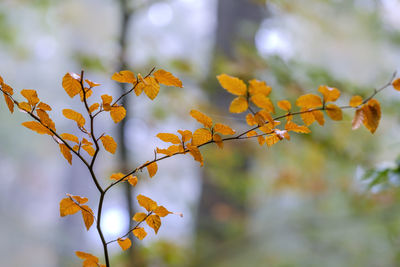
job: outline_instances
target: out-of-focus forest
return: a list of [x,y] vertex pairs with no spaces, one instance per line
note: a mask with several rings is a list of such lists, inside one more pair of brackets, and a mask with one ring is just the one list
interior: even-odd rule
[[[63,93],[61,81],[65,73],[85,71],[85,76],[103,85],[98,92],[116,96],[125,88],[109,79],[114,72],[124,69],[145,74],[154,67],[166,69],[183,80],[184,88],[163,87],[155,101],[133,96],[126,100],[128,115],[122,124],[116,126],[109,118],[103,117],[98,127],[112,134],[120,145],[116,156],[102,155],[96,169],[105,185],[111,173],[130,169],[153,158],[154,148],[163,144],[154,136],[160,132],[174,132],[178,129],[194,129],[197,123],[188,115],[191,109],[199,110],[238,129],[246,129],[244,116],[228,114],[231,97],[217,84],[216,75],[226,73],[246,80],[254,78],[266,81],[272,88],[271,98],[275,101],[286,99],[293,101],[301,94],[315,92],[321,83],[337,88],[343,93],[339,104],[347,104],[351,94],[367,96],[376,88],[386,83],[400,64],[400,2],[396,0],[201,0],[1,0],[0,5],[0,75],[16,89],[37,89],[42,100],[53,105],[52,116],[61,131],[71,129],[72,124],[62,117],[61,109],[71,107],[78,110],[83,107]],[[259,146],[255,140],[226,143],[222,151],[212,145],[203,149],[204,167],[183,156],[160,162],[158,174],[150,180],[146,172],[139,174],[140,182],[135,188],[121,186],[108,195],[104,206],[103,225],[107,239],[113,239],[127,232],[132,214],[138,210],[136,195],[140,193],[150,197],[173,211],[182,212],[184,217],[170,216],[165,219],[157,236],[151,233],[142,241],[134,241],[131,251],[123,252],[117,244],[110,245],[112,266],[231,266],[398,266],[400,259],[400,109],[400,96],[390,89],[379,94],[383,116],[377,132],[373,135],[364,128],[351,131],[352,112],[345,112],[343,121],[337,122],[328,119],[324,128],[313,124],[311,134],[295,136],[270,148]],[[59,218],[59,202],[67,193],[86,196],[95,204],[98,194],[83,165],[76,160],[72,166],[67,164],[50,138],[32,133],[19,124],[28,119],[21,111],[11,116],[3,102],[0,106],[0,257],[2,266],[69,267],[81,264],[74,251],[88,251],[102,258],[102,247],[94,227],[87,233],[79,215]]]

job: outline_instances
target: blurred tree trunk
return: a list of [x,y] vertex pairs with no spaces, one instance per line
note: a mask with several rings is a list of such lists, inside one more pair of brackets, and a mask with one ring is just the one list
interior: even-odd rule
[[[249,168],[249,154],[244,144],[235,143],[235,147],[228,152],[223,152],[224,156],[206,163],[202,171],[202,184],[200,201],[198,209],[196,232],[196,249],[193,266],[203,266],[207,264],[212,264],[230,254],[233,248],[231,242],[233,237],[240,240],[243,236],[247,216],[246,201],[247,172]],[[231,99],[225,91],[215,88],[221,88],[216,82],[215,76],[221,62],[237,64],[244,55],[240,55],[240,46],[244,46],[248,49],[255,51],[254,38],[261,22],[265,16],[262,4],[249,0],[218,0],[218,6],[216,32],[213,60],[210,65],[210,72],[206,80],[205,86],[210,95],[211,103],[218,107],[228,107]],[[251,68],[237,73],[229,73],[247,79],[251,74]],[[208,154],[214,154],[219,153],[215,151]],[[229,185],[225,183],[229,179]]]

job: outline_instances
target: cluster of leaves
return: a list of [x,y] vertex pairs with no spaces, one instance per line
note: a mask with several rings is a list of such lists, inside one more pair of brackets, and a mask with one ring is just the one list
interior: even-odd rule
[[[400,79],[394,79],[379,89],[374,90],[372,95],[364,99],[360,96],[352,96],[347,106],[338,106],[332,103],[338,100],[341,94],[338,89],[323,85],[318,88],[319,94],[306,94],[298,97],[294,104],[299,108],[294,110],[290,101],[284,100],[277,101],[276,106],[284,113],[274,118],[275,107],[269,96],[272,90],[264,81],[250,80],[247,86],[241,79],[224,74],[217,76],[219,82],[224,89],[235,96],[229,108],[230,112],[235,113],[247,112],[246,121],[250,128],[239,134],[229,126],[221,123],[214,123],[210,117],[197,110],[191,110],[189,114],[203,126],[195,130],[177,130],[178,135],[173,133],[158,133],[157,137],[162,141],[171,144],[166,148],[156,148],[154,159],[146,162],[127,174],[115,173],[110,176],[111,183],[104,189],[100,184],[93,167],[98,154],[101,149],[99,143],[102,143],[104,150],[112,154],[116,153],[117,145],[112,136],[104,133],[98,136],[94,130],[94,121],[99,114],[107,112],[116,124],[126,117],[126,109],[118,102],[133,91],[138,97],[143,91],[152,101],[159,94],[160,84],[168,86],[182,87],[182,82],[168,71],[152,69],[145,77],[127,70],[113,74],[112,79],[118,82],[131,84],[131,88],[113,101],[112,95],[101,95],[101,100],[89,104],[89,99],[100,84],[83,78],[83,74],[68,73],[63,77],[62,85],[67,94],[72,98],[79,95],[87,113],[86,117],[77,111],[70,109],[62,109],[63,116],[73,121],[82,134],[81,138],[70,133],[59,134],[54,123],[49,114],[52,109],[49,104],[41,102],[35,90],[22,90],[21,95],[27,100],[19,102],[15,99],[13,89],[0,78],[0,89],[12,114],[16,105],[20,111],[27,113],[33,120],[22,123],[22,125],[40,134],[49,134],[59,146],[62,155],[71,165],[73,154],[84,163],[89,171],[92,179],[100,193],[97,214],[97,218],[91,208],[87,205],[88,198],[68,194],[60,203],[60,213],[62,217],[80,212],[87,230],[96,222],[98,232],[104,247],[106,266],[110,266],[108,258],[107,245],[116,241],[124,251],[131,246],[132,242],[127,236],[131,233],[141,241],[148,234],[141,225],[145,223],[157,233],[161,225],[161,218],[173,213],[144,195],[137,195],[138,204],[148,212],[137,212],[132,219],[138,223],[124,235],[107,243],[102,233],[100,220],[104,197],[109,189],[122,182],[127,182],[135,187],[139,179],[133,175],[146,168],[151,178],[158,172],[157,162],[178,154],[189,154],[203,166],[204,160],[199,148],[205,145],[215,143],[221,150],[225,141],[256,138],[260,145],[272,146],[282,140],[290,140],[290,132],[310,134],[309,126],[315,122],[322,126],[325,122],[325,114],[333,120],[343,120],[342,110],[351,108],[356,110],[352,125],[353,129],[358,129],[362,123],[372,134],[377,130],[381,116],[380,104],[373,96],[391,85],[400,92]],[[90,254],[77,251],[76,255],[83,260],[83,266],[101,266],[98,258]],[[293,115],[300,115],[304,126],[294,122]]]

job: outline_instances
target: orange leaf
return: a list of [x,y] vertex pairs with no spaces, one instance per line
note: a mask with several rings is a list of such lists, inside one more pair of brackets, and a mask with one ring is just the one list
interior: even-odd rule
[[152,163],[148,165],[147,164],[147,169],[150,177],[152,177],[157,173],[158,167],[158,166],[156,162],[154,162]]
[[121,121],[125,118],[126,114],[126,109],[122,106],[112,106],[111,108],[110,115],[114,122],[117,123]]
[[379,124],[381,116],[381,110],[379,102],[375,99],[370,99],[362,108],[364,116],[363,122],[365,127],[373,134],[376,130]]
[[19,101],[18,106],[21,110],[28,112],[31,112],[32,109],[30,105],[28,104],[30,103],[24,102],[20,102]]
[[246,121],[249,126],[257,125],[257,123],[253,115],[253,114],[250,113],[246,115]]
[[154,211],[154,213],[161,217],[163,217],[168,216],[166,215],[173,213],[169,211],[163,206],[158,206]]
[[349,105],[352,107],[357,107],[361,105],[363,101],[362,97],[358,95],[354,95],[356,96],[352,96],[352,98],[350,100]]
[[144,208],[149,212],[153,211],[154,210],[158,207],[157,203],[151,199],[141,194],[137,196],[137,199],[140,206]]
[[136,82],[136,78],[133,72],[132,72],[128,70],[124,70],[117,73],[117,72],[112,75],[111,79],[118,82],[123,83],[134,83]]
[[230,76],[226,74],[222,74],[217,76],[217,78],[221,86],[226,90],[232,94],[239,96],[245,95],[247,91],[247,87],[243,81],[235,77]]
[[224,135],[231,135],[235,134],[235,131],[228,126],[220,123],[216,123],[213,129],[216,132],[220,133]]
[[143,229],[145,228],[139,227],[133,230],[133,234],[140,240],[143,240],[146,236],[147,234],[145,230]]
[[333,120],[340,121],[338,120],[342,120],[342,110],[337,106],[333,104],[328,104],[326,107],[326,111],[328,116]]
[[188,144],[187,147],[189,150],[190,156],[191,154],[194,159],[194,160],[200,162],[201,166],[203,166],[204,162],[203,163],[203,158],[201,153],[197,146],[195,146]]
[[1,86],[3,91],[10,95],[14,95],[12,94],[14,93],[12,87],[5,83],[1,82],[0,84]]
[[41,123],[45,126],[53,130],[54,131],[56,131],[55,127],[55,123],[52,121],[46,111],[39,109],[36,110],[38,116],[39,116]]
[[81,91],[80,76],[80,75],[73,73],[68,73],[63,77],[62,84],[62,85],[64,89],[71,98],[72,98],[76,95]]
[[28,102],[32,107],[36,105],[40,101],[35,90],[25,89],[21,91],[21,95],[25,97],[28,101]]
[[132,219],[138,222],[140,222],[144,220],[145,220],[145,219],[147,216],[147,214],[143,212],[138,212],[137,214],[136,212]]
[[130,248],[132,244],[130,239],[128,238],[124,239],[118,238],[117,241],[120,246],[124,251]]
[[157,147],[156,152],[159,153],[167,155],[171,155],[170,156],[175,154],[179,152],[183,152],[183,146],[181,145],[172,145],[167,148],[168,149],[162,149],[158,148]]
[[355,111],[355,115],[352,122],[352,129],[355,130],[359,128],[363,122],[364,118],[364,116],[363,109],[358,109]]
[[301,111],[302,112],[300,115],[304,123],[304,124],[308,126],[312,124],[316,119],[313,114],[313,112],[308,112],[308,109],[306,108],[302,108]]
[[307,94],[299,97],[296,101],[296,105],[300,107],[307,108],[314,108],[322,106],[322,101],[320,97],[316,95],[312,94]]
[[62,199],[59,204],[60,208],[60,216],[63,217],[65,216],[74,214],[80,211],[80,207],[69,197]]
[[214,134],[213,136],[213,140],[217,145],[220,149],[223,149],[223,144],[224,146],[221,136],[218,134]]
[[[76,251],[75,253],[77,257],[78,257],[84,260],[83,265],[83,267],[99,267],[98,261],[100,260],[96,257],[88,253],[83,252],[79,251]],[[100,267],[101,267],[104,265],[100,265]]]
[[196,110],[191,110],[190,113],[190,115],[200,123],[204,125],[206,127],[211,128],[213,123],[212,124],[212,119],[206,115]]
[[293,131],[299,133],[310,133],[311,131],[305,126],[300,126],[291,121],[288,121],[285,126],[285,130],[289,131]]
[[4,98],[8,108],[11,113],[13,113],[14,109],[14,103],[12,99],[7,95],[3,93]]
[[88,84],[90,88],[96,87],[102,85],[100,84],[87,79],[85,79],[86,83]]
[[137,176],[133,176],[131,175],[127,177],[128,183],[132,185],[132,186],[136,186],[138,182],[138,180]]
[[197,129],[193,134],[192,139],[192,144],[196,146],[203,144],[211,140],[212,138],[212,136],[210,130],[205,128],[199,128],[201,129]]
[[93,148],[92,144],[84,144],[80,147],[82,147],[82,149],[86,151],[90,156],[94,156],[95,153],[95,149]]
[[247,110],[248,108],[248,102],[246,99],[246,98],[240,96],[238,97],[237,97],[232,101],[230,105],[229,110],[232,113],[241,113]]
[[87,230],[89,230],[92,225],[94,221],[93,211],[92,211],[90,207],[86,205],[83,205],[79,208],[81,208],[81,212],[84,223]]
[[266,137],[266,143],[268,147],[270,147],[275,144],[281,140],[278,136],[277,134],[273,134]]
[[248,137],[258,136],[257,135],[259,134],[255,131],[253,130],[249,132],[245,135]]
[[40,102],[37,106],[38,109],[41,109],[45,111],[51,111],[52,109],[49,105],[43,102]]
[[251,95],[255,95],[260,94],[266,97],[267,96],[269,95],[271,91],[271,87],[267,85],[265,81],[259,81],[254,79],[249,81],[249,92]]
[[160,88],[160,86],[158,82],[152,77],[149,77],[145,78],[143,83],[140,83],[144,85],[143,89],[146,95],[152,100],[158,95]]
[[64,144],[59,144],[59,147],[61,152],[64,157],[69,163],[70,164],[72,165],[72,156],[71,152],[68,147]]
[[269,98],[261,94],[256,94],[258,95],[254,95],[251,97],[251,101],[258,107],[264,109],[269,112],[275,112],[273,104]]
[[262,136],[258,136],[258,139],[257,137],[260,146],[261,146],[266,142],[266,138]]
[[44,126],[40,123],[35,121],[30,121],[22,123],[23,126],[40,134],[47,134],[52,136],[53,135],[50,130],[49,130]]
[[279,108],[285,111],[288,111],[288,113],[291,109],[291,103],[289,101],[285,100],[281,100],[280,102],[279,100],[277,104]]
[[79,140],[78,137],[75,136],[75,135],[67,133],[64,133],[59,136],[65,140],[68,140],[76,143],[79,144]]
[[317,121],[321,126],[323,126],[325,121],[324,119],[324,115],[322,111],[320,110],[316,110],[312,112],[312,113]]
[[111,153],[114,154],[116,152],[117,146],[116,142],[114,141],[113,137],[112,137],[108,135],[105,135],[100,138],[103,145],[105,149],[106,150]]
[[158,82],[167,86],[174,86],[183,88],[182,83],[177,77],[176,77],[171,73],[161,69],[155,72],[154,75],[155,78]]
[[104,110],[106,111],[110,111],[111,109],[112,96],[105,94],[103,95],[101,95],[102,101],[102,105]]
[[325,85],[321,85],[318,90],[323,96],[325,103],[328,102],[333,102],[337,100],[340,96],[340,91],[336,88],[329,87]]
[[156,135],[158,138],[165,142],[169,142],[173,144],[180,144],[181,142],[181,141],[177,135],[170,133],[160,133]]
[[157,215],[151,215],[146,218],[146,223],[147,223],[149,227],[153,228],[154,232],[157,234],[158,231],[161,225],[161,220],[159,216]]
[[185,131],[179,130],[178,129],[178,133],[180,133],[182,137],[182,142],[184,143],[190,140],[191,138],[192,140],[192,132],[188,130],[183,130]]
[[78,127],[80,128],[84,127],[85,122],[85,118],[79,113],[71,109],[63,109],[62,114],[67,118],[73,120],[77,123]]
[[92,104],[89,108],[89,112],[92,113],[100,107],[100,104],[99,103],[96,103]]
[[394,80],[392,84],[392,85],[396,91],[397,90],[400,91],[400,78],[399,78],[395,80]]

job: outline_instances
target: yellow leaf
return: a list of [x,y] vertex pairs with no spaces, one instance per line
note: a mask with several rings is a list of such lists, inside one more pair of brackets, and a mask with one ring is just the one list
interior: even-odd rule
[[181,141],[177,135],[169,133],[160,133],[156,135],[158,138],[165,142],[169,142],[173,144],[180,144],[181,142]]
[[178,130],[178,133],[180,133],[182,137],[182,142],[185,143],[188,141],[190,141],[191,138],[192,140],[192,132],[188,130],[181,131],[183,130]]
[[363,109],[358,109],[355,111],[355,115],[352,122],[352,129],[355,130],[359,128],[363,122],[364,118],[364,116]]
[[179,152],[183,152],[183,146],[181,145],[172,145],[166,149],[162,149],[158,148],[156,150],[157,153],[165,154],[166,155],[170,155],[170,156],[175,154]]
[[161,220],[159,216],[157,215],[151,215],[146,218],[146,223],[147,223],[149,227],[153,228],[154,232],[157,234],[158,231],[161,225]]
[[126,114],[126,109],[122,106],[112,106],[111,108],[110,115],[114,122],[117,123],[121,121],[125,118]]
[[325,121],[324,119],[324,115],[322,111],[320,110],[316,110],[312,112],[312,113],[317,121],[321,126],[323,126]]
[[311,131],[305,126],[300,126],[291,121],[288,121],[285,126],[285,130],[289,131],[293,131],[299,133],[310,133]]
[[154,213],[158,215],[159,217],[163,217],[168,216],[166,215],[173,213],[169,211],[163,206],[158,206],[154,211]]
[[39,109],[36,110],[38,116],[39,116],[41,123],[45,126],[53,130],[54,131],[56,131],[55,127],[55,123],[52,121],[46,111]]
[[228,126],[220,123],[216,123],[214,126],[213,130],[216,132],[220,133],[224,135],[231,135],[235,134],[235,131]]
[[158,82],[167,86],[174,86],[182,88],[182,82],[176,77],[171,73],[161,69],[155,72],[154,75],[155,78]]
[[95,150],[92,145],[82,145],[82,147],[81,145],[82,149],[84,149],[89,155],[93,157],[95,153]]
[[102,101],[102,105],[104,110],[106,111],[110,111],[111,109],[112,96],[105,94],[103,95],[101,95]]
[[47,134],[52,136],[53,135],[50,130],[49,130],[44,126],[38,122],[34,121],[30,121],[22,123],[23,126],[40,134]]
[[132,244],[130,239],[128,238],[124,239],[118,238],[117,241],[120,246],[124,251],[130,248]]
[[318,90],[323,96],[325,104],[327,102],[333,102],[337,100],[340,96],[340,91],[336,88],[329,87],[325,85],[321,85]]
[[134,176],[131,175],[127,177],[128,183],[132,185],[132,186],[136,186],[138,182],[138,178],[135,176]]
[[82,266],[85,267],[102,267],[105,265],[99,265],[98,262],[99,261],[98,258],[88,253],[83,252],[79,251],[74,252],[76,253],[77,257],[78,257],[84,260]]
[[88,84],[90,88],[96,87],[102,85],[100,84],[87,79],[85,79],[86,83]]
[[302,108],[301,111],[302,113],[300,115],[305,125],[308,126],[312,124],[316,119],[313,114],[313,112],[307,110],[310,110],[306,108]]
[[211,128],[213,123],[211,118],[204,114],[196,110],[191,110],[190,113],[190,115],[200,123],[204,125],[205,127],[210,128]]
[[32,107],[36,105],[40,101],[35,90],[25,89],[21,91],[21,95],[25,97],[28,101],[28,102]]
[[21,110],[28,112],[31,112],[32,109],[30,105],[26,102],[20,102],[19,101],[18,106]]
[[136,78],[133,72],[132,72],[128,70],[124,70],[117,73],[117,72],[112,75],[111,79],[118,82],[123,83],[134,83],[136,82]]
[[392,84],[392,85],[396,91],[397,90],[400,91],[400,78],[399,78],[395,80],[394,80]]
[[64,144],[59,144],[59,147],[61,152],[64,157],[69,163],[70,164],[72,165],[72,156],[71,152],[68,147]]
[[99,103],[96,103],[92,104],[89,108],[89,112],[92,113],[100,107],[100,104]]
[[[93,90],[86,88],[85,89],[85,98],[87,99],[93,94]],[[82,90],[78,93],[80,94],[80,98],[83,103],[84,100],[84,95]]]
[[62,85],[64,89],[71,98],[72,98],[76,95],[81,91],[80,76],[80,75],[73,73],[68,73],[63,77],[62,84]]
[[141,194],[137,196],[137,199],[140,206],[144,208],[149,212],[153,211],[154,210],[158,207],[157,203],[151,199]]
[[60,208],[60,216],[63,217],[65,216],[74,214],[80,211],[80,207],[69,197],[62,199],[59,204]]
[[119,180],[123,177],[126,176],[122,173],[113,173],[110,177],[111,180]]
[[138,222],[140,222],[144,220],[145,220],[145,219],[147,216],[147,214],[143,212],[138,212],[137,214],[136,212],[132,219]]
[[4,98],[8,108],[11,113],[13,113],[14,109],[14,103],[12,99],[7,95],[3,93]]
[[245,97],[240,96],[238,97],[237,97],[232,101],[230,105],[229,110],[232,113],[241,113],[247,110],[248,108],[248,102]]
[[261,94],[256,94],[258,95],[254,95],[251,97],[251,101],[258,107],[266,110],[269,112],[275,112],[274,107],[270,99],[267,97]]
[[200,163],[202,167],[204,163],[203,161],[203,158],[201,153],[197,146],[195,146],[188,144],[187,147],[189,151],[190,155],[192,155],[195,161],[201,162]]
[[278,136],[279,135],[274,134],[272,135],[270,135],[266,137],[266,143],[268,147],[270,147],[275,144],[281,140]]
[[212,136],[210,130],[205,128],[199,128],[201,129],[197,129],[193,134],[192,139],[192,144],[196,146],[203,144],[211,140],[212,138]]
[[143,229],[145,228],[139,227],[133,230],[133,234],[140,240],[143,240],[146,236],[147,234],[145,230]]
[[38,109],[41,109],[45,111],[51,111],[52,109],[49,105],[43,102],[40,102],[37,106]]
[[271,91],[271,87],[267,85],[265,81],[259,81],[254,79],[249,81],[249,92],[251,95],[255,95],[260,94],[266,97],[267,96],[269,95]]
[[245,135],[248,137],[253,137],[258,135],[259,134],[255,131],[253,130],[249,132]]
[[218,134],[214,134],[213,136],[213,140],[217,145],[220,149],[223,149],[223,144],[224,146],[221,136]]
[[158,82],[154,78],[150,76],[150,77],[145,78],[143,84],[144,85],[143,89],[146,95],[152,100],[158,95],[160,88],[160,86]]
[[63,109],[63,111],[62,112],[65,117],[71,120],[74,120],[77,124],[79,128],[83,128],[85,124],[85,118],[79,113],[71,109]]
[[353,96],[352,97],[350,100],[349,105],[352,107],[357,107],[361,105],[363,101],[363,98],[361,96],[357,95]]
[[152,163],[148,165],[147,164],[147,169],[150,177],[152,177],[157,173],[158,167],[158,166],[156,162],[154,162]]
[[94,221],[93,211],[92,211],[90,207],[86,205],[82,205],[81,208],[81,212],[84,223],[87,230],[89,230],[92,225]]
[[257,125],[257,122],[254,117],[253,114],[250,113],[246,115],[246,121],[249,126],[252,126]]
[[88,198],[84,197],[83,197],[76,195],[67,194],[68,197],[72,198],[77,202],[80,204],[86,204],[84,203],[88,202]]
[[1,86],[3,91],[10,95],[13,95],[13,91],[12,87],[5,83],[0,83]]
[[296,101],[296,105],[300,107],[307,108],[314,108],[322,106],[322,101],[320,97],[316,95],[312,94],[307,94],[299,97]]
[[363,123],[366,128],[373,134],[376,130],[379,124],[381,116],[381,110],[379,102],[375,99],[370,99],[362,108],[364,116]]
[[266,141],[265,137],[261,136],[257,136],[259,137],[257,138],[260,145],[261,147]]
[[288,111],[288,113],[291,109],[291,103],[289,101],[285,100],[281,100],[280,102],[279,100],[277,104],[279,108],[285,111]]
[[230,76],[226,74],[222,74],[217,76],[217,78],[221,86],[226,90],[232,94],[239,96],[245,95],[247,91],[247,87],[243,81],[235,77]]
[[113,137],[112,137],[108,135],[104,135],[100,138],[105,150],[113,154],[116,152],[117,146],[116,142],[114,141]]
[[338,120],[342,120],[342,110],[337,106],[333,104],[328,104],[326,107],[326,111],[328,116],[333,120],[340,121]]
[[65,140],[68,140],[76,143],[79,144],[79,140],[78,137],[75,136],[75,135],[67,133],[64,133],[59,136]]
[[275,123],[271,115],[268,111],[264,110],[261,110],[255,114],[254,118],[257,123],[257,124],[261,126],[261,125],[265,124],[265,123],[267,120],[269,124],[274,125],[275,125]]

